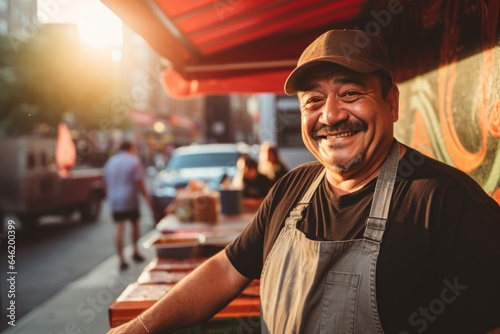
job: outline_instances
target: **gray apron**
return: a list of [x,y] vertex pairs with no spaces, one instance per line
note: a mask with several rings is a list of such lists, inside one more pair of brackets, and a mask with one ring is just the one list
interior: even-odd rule
[[317,241],[309,239],[296,227],[303,215],[313,195],[325,174],[325,169],[321,172],[288,217],[285,224],[265,262],[261,276],[262,333],[282,334],[303,333],[383,333],[378,313],[376,299],[376,265],[382,239],[384,233],[399,160],[399,143],[395,140],[391,151],[382,166],[377,180],[372,204],[363,239],[358,239],[347,241]]

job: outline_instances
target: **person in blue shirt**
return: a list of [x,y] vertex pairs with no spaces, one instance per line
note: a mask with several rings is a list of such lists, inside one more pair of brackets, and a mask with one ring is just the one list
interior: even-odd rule
[[151,207],[151,201],[144,184],[144,177],[143,168],[139,158],[134,152],[134,148],[130,142],[124,141],[121,145],[118,153],[111,157],[106,163],[104,167],[104,178],[107,196],[108,201],[116,227],[114,241],[120,264],[120,270],[125,270],[129,267],[123,253],[125,222],[130,221],[132,226],[131,233],[134,251],[132,257],[135,262],[142,262],[144,259],[138,249],[138,240],[140,236],[140,230],[139,221],[140,215],[139,206],[140,200],[139,195],[143,196]]

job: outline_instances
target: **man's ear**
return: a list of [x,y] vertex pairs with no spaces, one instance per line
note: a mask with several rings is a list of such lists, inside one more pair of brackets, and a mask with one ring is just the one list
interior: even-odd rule
[[399,90],[396,84],[393,84],[388,93],[387,98],[390,108],[392,114],[393,122],[397,121],[399,117]]

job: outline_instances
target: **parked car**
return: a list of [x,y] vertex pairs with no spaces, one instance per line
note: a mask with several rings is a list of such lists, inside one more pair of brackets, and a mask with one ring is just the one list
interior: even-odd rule
[[242,154],[246,154],[255,155],[258,149],[244,144],[198,144],[196,145],[186,146],[177,148],[172,154],[165,168],[159,171],[155,176],[153,180],[153,187],[152,192],[154,217],[156,222],[160,221],[165,215],[165,209],[169,204],[173,202],[178,190],[184,188],[192,180],[197,180],[204,181],[210,189],[218,189],[221,180],[226,174],[230,179],[236,174],[236,164],[238,157]]

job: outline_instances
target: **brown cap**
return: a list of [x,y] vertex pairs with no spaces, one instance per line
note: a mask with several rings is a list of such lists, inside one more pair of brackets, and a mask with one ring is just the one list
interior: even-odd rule
[[287,78],[284,89],[286,94],[293,95],[298,91],[297,87],[300,80],[305,73],[317,65],[326,62],[334,63],[360,73],[369,73],[380,69],[392,78],[392,73],[390,61],[387,52],[377,40],[360,30],[344,30],[330,30],[320,36],[311,44],[306,48],[300,57],[296,67]]

